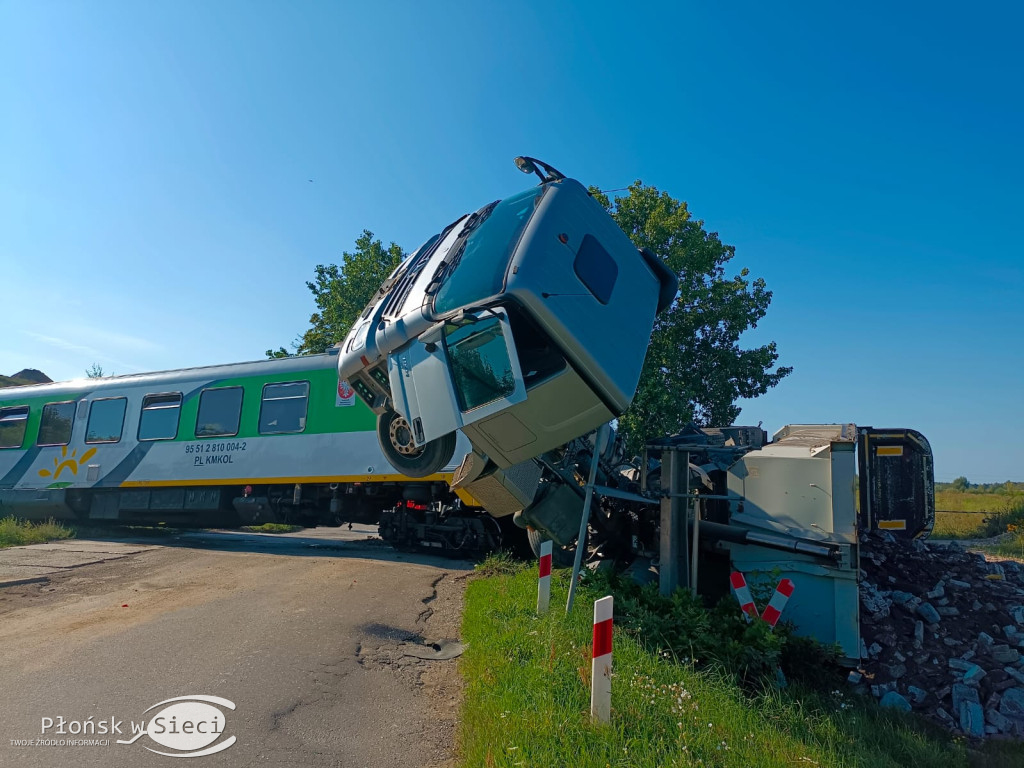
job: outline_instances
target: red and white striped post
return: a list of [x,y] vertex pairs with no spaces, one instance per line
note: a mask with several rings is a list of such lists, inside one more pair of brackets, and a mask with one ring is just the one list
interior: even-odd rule
[[751,618],[747,620],[758,618],[758,611],[751,594],[750,590],[742,573],[738,571],[735,571],[730,574],[730,582],[741,608],[741,611]]
[[794,584],[789,578],[784,578],[780,582],[768,605],[762,613],[761,618],[773,628],[777,623],[785,606],[794,590]]
[[592,669],[591,714],[593,719],[602,722],[609,722],[611,709],[612,638],[613,628],[613,596],[607,596],[594,602]]
[[538,572],[539,576],[537,607],[537,611],[538,615],[546,613],[549,607],[550,597],[550,587],[552,563],[552,549],[553,547],[551,539],[541,542]]

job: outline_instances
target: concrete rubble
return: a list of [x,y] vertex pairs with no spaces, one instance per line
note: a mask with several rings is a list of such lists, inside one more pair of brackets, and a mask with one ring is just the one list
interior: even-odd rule
[[977,739],[993,736],[1024,739],[1024,565],[1011,561],[989,562],[980,554],[967,552],[954,543],[948,546],[897,540],[889,533],[861,537],[861,615],[862,653],[861,668],[849,676],[856,690],[874,695],[883,706],[916,712],[955,732]]

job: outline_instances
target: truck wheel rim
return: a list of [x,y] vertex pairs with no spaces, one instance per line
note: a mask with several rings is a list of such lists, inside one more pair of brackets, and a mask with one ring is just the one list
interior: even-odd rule
[[407,456],[416,456],[422,453],[422,449],[416,447],[413,441],[411,427],[404,417],[396,415],[392,420],[389,426],[389,434],[390,440],[395,449],[401,454]]

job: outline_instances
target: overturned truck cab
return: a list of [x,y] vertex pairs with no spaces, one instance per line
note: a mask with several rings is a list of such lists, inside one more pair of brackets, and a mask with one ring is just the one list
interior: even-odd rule
[[453,458],[456,431],[461,430],[473,446],[465,472],[477,477],[527,461],[592,430],[627,410],[637,387],[655,315],[671,303],[679,286],[675,275],[654,253],[639,251],[582,184],[537,161],[517,157],[517,165],[542,177],[539,185],[461,217],[410,255],[381,287],[341,346],[338,373],[378,416],[378,438],[385,455],[397,470],[410,477],[429,476]]

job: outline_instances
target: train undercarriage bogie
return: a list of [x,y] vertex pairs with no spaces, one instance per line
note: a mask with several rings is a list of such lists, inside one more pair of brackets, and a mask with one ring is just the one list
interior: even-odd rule
[[451,557],[475,559],[502,549],[506,542],[506,532],[498,519],[474,510],[464,509],[460,503],[448,504],[441,502],[425,503],[413,500],[404,500],[394,507],[383,511],[380,516],[379,533],[383,540],[400,550],[429,552]]
[[454,499],[445,483],[437,481],[417,482],[331,483],[246,486],[240,496],[236,495],[232,503],[241,523],[247,525],[271,522],[312,526],[320,525],[333,527],[356,524],[374,525],[378,523],[383,512],[408,499],[431,502],[437,499]]

